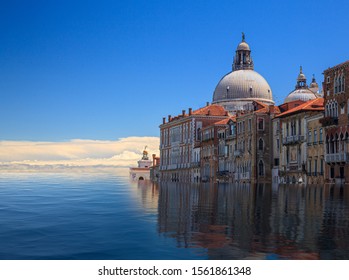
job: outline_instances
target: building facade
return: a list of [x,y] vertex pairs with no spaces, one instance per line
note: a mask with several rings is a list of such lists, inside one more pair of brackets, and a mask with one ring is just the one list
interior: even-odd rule
[[272,169],[272,119],[276,113],[279,113],[278,108],[273,105],[269,105],[258,102],[253,103],[254,110],[242,112],[238,113],[236,117],[236,130],[237,134],[236,139],[236,146],[233,153],[235,170],[234,175],[234,182],[239,183],[271,183],[272,177],[271,171]]
[[324,78],[323,87],[325,103],[325,115],[321,122],[325,130],[325,160],[326,164],[325,169],[325,177],[328,178],[327,183],[349,184],[349,129],[348,125],[349,113],[349,60],[324,71]]
[[319,111],[321,112],[311,114],[305,118],[306,125],[307,141],[307,149],[306,153],[307,157],[307,184],[314,185],[324,185],[324,170],[325,166],[324,155],[324,129],[320,121],[324,115],[324,111]]
[[216,105],[208,105],[193,112],[191,108],[189,108],[187,115],[184,109],[181,115],[173,117],[169,114],[167,122],[163,117],[163,123],[160,127],[160,165],[159,169],[161,181],[184,182],[195,182],[198,177],[198,170],[197,153],[193,153],[194,149],[201,140],[202,129],[209,125],[221,120],[227,118],[228,114],[222,106]]
[[318,112],[323,112],[323,98],[315,98],[299,105],[295,103],[293,108],[287,110],[279,114],[276,118],[279,119],[281,130],[282,148],[281,146],[279,173],[281,183],[291,184],[302,183],[306,184],[307,180],[307,170],[310,172],[307,168],[308,157],[307,153],[308,133],[309,129],[307,129],[307,119],[311,119],[315,115],[320,113]]

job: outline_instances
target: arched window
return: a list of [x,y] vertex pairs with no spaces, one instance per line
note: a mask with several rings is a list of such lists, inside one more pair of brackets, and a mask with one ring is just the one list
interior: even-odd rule
[[338,117],[339,113],[338,109],[339,111],[338,106],[337,100],[335,103],[336,104],[335,107],[335,117]]
[[341,92],[342,90],[342,80],[340,76],[338,79],[338,83],[337,88],[338,86],[338,92]]
[[338,79],[336,75],[334,78],[334,93],[337,93],[338,91],[337,92],[338,88]]
[[260,138],[258,144],[258,150],[263,151],[264,147],[264,142],[262,138]]
[[265,175],[264,168],[264,164],[262,160],[260,160],[258,166],[258,174],[259,176],[263,176]]

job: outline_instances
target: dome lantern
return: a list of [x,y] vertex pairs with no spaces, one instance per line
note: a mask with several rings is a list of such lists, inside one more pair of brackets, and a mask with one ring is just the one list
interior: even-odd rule
[[238,70],[248,69],[252,70],[254,69],[253,62],[251,55],[251,51],[249,46],[245,41],[245,35],[242,31],[242,40],[240,44],[238,46],[236,50],[236,53],[234,58],[233,67],[232,66],[233,71]]

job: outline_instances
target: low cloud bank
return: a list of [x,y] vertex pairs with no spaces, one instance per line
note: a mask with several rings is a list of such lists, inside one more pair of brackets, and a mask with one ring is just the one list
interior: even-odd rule
[[114,141],[86,140],[76,139],[63,142],[43,142],[21,141],[0,141],[0,170],[26,170],[30,169],[39,170],[59,170],[66,169],[89,168],[125,167],[136,166],[138,161],[141,157],[145,146],[147,146],[147,150],[150,157],[153,153],[159,155],[159,137],[126,137]]

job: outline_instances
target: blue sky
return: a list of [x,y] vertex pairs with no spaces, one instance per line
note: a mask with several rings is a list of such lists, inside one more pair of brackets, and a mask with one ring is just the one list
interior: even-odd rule
[[0,140],[23,141],[65,141],[71,139],[88,139],[111,140],[131,136],[158,136],[163,116],[179,114],[184,109],[201,107],[211,100],[214,89],[221,77],[230,71],[236,47],[241,40],[241,31],[245,32],[247,41],[251,47],[256,71],[263,75],[271,86],[275,102],[279,105],[288,93],[294,89],[300,64],[309,81],[314,73],[319,83],[323,80],[322,72],[327,68],[348,60],[349,30],[348,1],[180,1],[0,1]]

